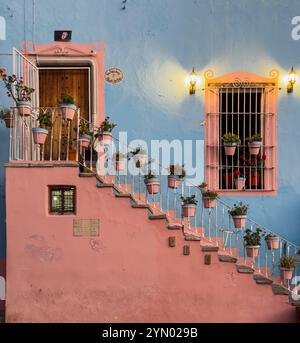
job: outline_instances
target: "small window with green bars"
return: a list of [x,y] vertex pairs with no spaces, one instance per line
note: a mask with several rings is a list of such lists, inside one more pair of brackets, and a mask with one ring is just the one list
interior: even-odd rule
[[49,213],[52,214],[57,214],[61,215],[66,214],[75,214],[76,212],[76,187],[74,186],[49,186]]

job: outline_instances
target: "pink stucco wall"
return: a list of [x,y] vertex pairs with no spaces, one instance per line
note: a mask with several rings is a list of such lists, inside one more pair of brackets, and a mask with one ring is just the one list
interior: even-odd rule
[[[221,263],[217,261],[217,256],[212,254],[212,266],[204,265],[204,254],[200,251],[199,242],[188,242],[191,246],[191,256],[183,256],[182,248],[185,243],[181,232],[168,231],[163,220],[155,221],[148,220],[146,209],[132,209],[129,199],[115,198],[110,188],[96,188],[94,178],[78,178],[78,168],[67,167],[45,168],[16,168],[6,167],[7,232],[7,287],[6,320],[10,322],[202,322],[287,322],[297,321],[295,310],[287,303],[287,298],[283,296],[274,296],[270,286],[257,285],[249,275],[242,275],[237,273],[233,264]],[[48,195],[47,188],[49,184],[71,184],[77,186],[77,216],[49,216],[47,212],[48,208]],[[100,218],[100,234],[99,238],[73,237],[72,224],[73,218],[92,219]],[[168,238],[171,234],[177,236],[177,247],[168,248]]]

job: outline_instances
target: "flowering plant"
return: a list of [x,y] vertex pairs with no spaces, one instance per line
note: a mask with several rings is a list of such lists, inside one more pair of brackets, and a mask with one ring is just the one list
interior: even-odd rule
[[17,78],[14,74],[10,76],[2,73],[4,72],[0,70],[0,76],[1,76],[7,90],[7,95],[12,98],[15,102],[19,102],[23,101],[27,102],[31,101],[31,95],[34,91],[34,89],[26,86],[23,81],[23,77]]
[[266,160],[266,154],[260,155],[262,154],[257,154],[259,155],[253,156],[250,158],[246,158],[245,155],[240,155],[240,165],[246,167],[250,167],[263,168],[265,160]]
[[244,177],[241,172],[240,170],[236,170],[235,169],[234,174],[235,179],[241,178],[245,178]]
[[104,120],[101,124],[99,129],[99,133],[108,132],[112,132],[113,129],[117,126],[116,124],[109,121],[110,117],[108,116],[106,116]]
[[198,202],[195,195],[190,195],[192,196],[186,196],[188,197],[181,196],[181,200],[184,206],[185,205],[197,205]]
[[239,202],[238,204],[234,204],[233,208],[232,209],[228,211],[231,216],[236,216],[247,215],[248,210],[249,206],[249,205],[244,204],[243,202]]
[[246,229],[244,237],[244,242],[245,240],[246,245],[251,246],[257,246],[261,245],[261,238],[260,233],[262,230],[258,228],[257,228],[255,232],[253,232],[249,229]]

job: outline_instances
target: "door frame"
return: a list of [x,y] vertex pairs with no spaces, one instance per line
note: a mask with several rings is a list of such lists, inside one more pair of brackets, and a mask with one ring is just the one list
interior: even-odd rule
[[88,119],[89,117],[88,121],[91,122],[92,122],[92,118],[91,105],[92,101],[91,96],[91,69],[89,66],[85,67],[79,67],[73,66],[75,67],[69,66],[46,66],[44,67],[39,67],[40,70],[61,70],[88,70]]

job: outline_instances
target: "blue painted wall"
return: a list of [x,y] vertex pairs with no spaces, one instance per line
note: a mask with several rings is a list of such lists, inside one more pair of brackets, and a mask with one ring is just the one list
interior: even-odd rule
[[[7,55],[25,39],[33,40],[37,43],[52,42],[54,29],[73,29],[73,42],[84,43],[99,40],[106,41],[105,68],[116,66],[125,72],[125,82],[114,86],[105,84],[106,110],[118,124],[119,129],[128,131],[129,138],[156,139],[203,139],[203,128],[199,126],[203,116],[203,91],[190,98],[182,80],[193,66],[200,71],[211,67],[217,75],[239,70],[250,71],[267,76],[270,69],[277,68],[284,74],[293,66],[300,71],[300,41],[294,41],[291,36],[291,19],[300,13],[299,0],[127,0],[124,11],[122,0],[0,0],[0,15],[5,17],[7,26],[6,41],[0,41],[0,65],[7,66],[11,72],[11,56]],[[300,160],[299,154],[300,134],[300,81],[293,94],[287,95],[283,89],[279,93],[279,194],[275,197],[249,197],[245,200],[251,205],[251,217],[296,243],[300,244],[300,180],[299,176]],[[8,155],[8,131],[2,126],[0,130],[0,158],[1,162],[0,181],[0,208],[1,220],[0,243],[0,256],[4,254],[4,179],[2,166]],[[8,103],[1,85],[0,90],[0,104]]]

